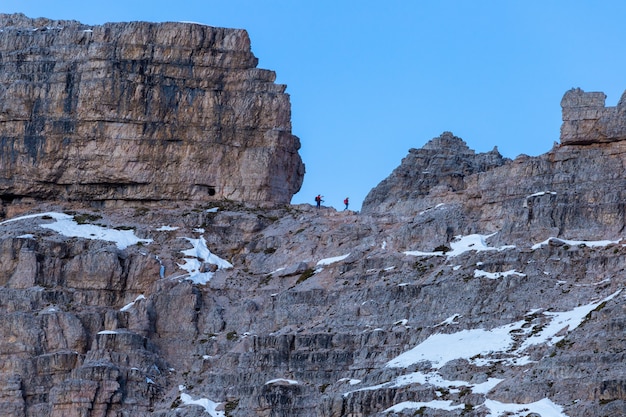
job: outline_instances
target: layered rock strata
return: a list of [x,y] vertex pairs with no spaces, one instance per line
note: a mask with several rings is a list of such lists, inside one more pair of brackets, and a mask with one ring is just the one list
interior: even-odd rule
[[[622,175],[626,161],[626,140],[609,144],[591,143],[583,145],[557,146],[547,153],[536,157],[522,155],[513,160],[496,157],[497,163],[483,164],[481,169],[467,170],[461,156],[466,148],[465,142],[458,138],[447,142],[447,148],[436,145],[444,143],[438,137],[420,150],[411,150],[400,166],[368,194],[363,205],[363,213],[389,216],[402,221],[415,221],[422,218],[431,218],[426,226],[429,232],[423,235],[433,247],[450,242],[456,235],[473,233],[477,230],[499,232],[497,239],[504,243],[515,243],[518,238],[524,239],[528,236],[540,241],[552,236],[577,236],[584,239],[602,235],[609,239],[619,239],[625,227],[624,202],[626,198],[626,178]],[[492,153],[470,155],[473,161],[495,157]]]
[[[373,216],[302,206],[263,211],[221,204],[219,210],[198,208],[185,212],[173,210],[78,210],[73,217],[85,225],[128,230],[152,242],[120,249],[114,242],[68,237],[51,231],[52,215],[43,215],[0,224],[1,259],[0,318],[0,401],[7,417],[140,416],[407,416],[419,413],[436,416],[458,416],[459,406],[467,416],[485,417],[495,402],[532,410],[532,403],[548,400],[557,409],[565,416],[618,415],[626,410],[623,375],[622,332],[626,321],[623,293],[624,247],[618,242],[571,242],[555,239],[541,243],[528,236],[513,245],[500,245],[488,235],[451,255],[428,245],[428,225],[437,216],[419,217],[410,224]],[[192,239],[203,238],[212,252],[231,261],[233,268],[218,268],[208,283],[198,283],[182,270]],[[389,366],[403,354],[440,336],[451,340],[408,366]],[[476,343],[487,346],[470,354],[464,352]],[[490,347],[498,336],[506,342]],[[567,318],[579,314],[579,322]]]
[[592,143],[621,141],[626,139],[626,95],[622,96],[616,107],[605,107],[606,94],[599,92],[585,92],[579,88],[568,91],[561,100],[563,123],[561,129],[561,144],[588,144]]
[[[626,415],[626,387],[623,340],[626,324],[623,169],[626,159],[626,141],[587,140],[584,146],[564,143],[542,156],[505,159],[496,151],[476,154],[459,138],[448,132],[419,149],[411,150],[398,169],[371,192],[361,213],[300,205],[262,209],[223,200],[209,203],[194,193],[180,195],[191,200],[184,209],[151,204],[95,208],[92,200],[118,199],[122,191],[82,190],[84,202],[68,202],[70,194],[21,208],[31,213],[17,217],[13,212],[0,221],[0,411],[9,417],[351,416],[452,416],[529,415],[573,417]],[[24,31],[24,18],[13,16],[23,27],[11,35],[21,42],[35,39],[33,32],[48,32],[50,45],[65,32],[57,27],[75,26],[90,36],[106,36],[108,25],[94,29],[71,22],[29,21],[38,31]],[[33,169],[49,152],[46,139],[30,153],[19,146],[39,140],[5,140],[17,150],[3,157],[21,169]],[[159,34],[170,25],[130,24]],[[16,199],[49,197],[42,184],[39,194],[12,194]],[[173,25],[191,32],[218,33],[195,25]],[[40,83],[42,98],[54,84]]]
[[116,201],[186,200],[205,201],[225,199],[255,203],[288,203],[303,181],[304,167],[298,154],[299,140],[291,133],[290,102],[284,85],[275,84],[275,72],[257,68],[257,58],[252,54],[247,32],[188,23],[112,23],[99,26],[88,26],[77,22],[27,18],[22,15],[0,15],[0,194],[4,202],[25,199]]

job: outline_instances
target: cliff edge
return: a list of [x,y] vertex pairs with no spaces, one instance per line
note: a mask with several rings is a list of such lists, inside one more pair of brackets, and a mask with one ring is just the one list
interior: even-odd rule
[[0,15],[0,195],[5,204],[26,199],[68,201],[75,200],[103,202],[177,200],[207,201],[223,199],[259,204],[270,203],[288,203],[301,186],[305,168],[298,153],[300,140],[291,133],[290,102],[284,85],[276,84],[274,71],[256,68],[258,59],[252,54],[247,31],[186,23],[109,23],[99,26],[88,26],[75,21],[57,21],[30,18],[18,15]]

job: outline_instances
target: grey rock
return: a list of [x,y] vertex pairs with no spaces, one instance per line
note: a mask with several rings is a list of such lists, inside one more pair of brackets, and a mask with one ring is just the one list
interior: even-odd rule
[[291,134],[290,103],[284,85],[275,84],[275,72],[257,68],[257,59],[250,50],[250,41],[246,30],[218,28],[198,24],[130,22],[90,26],[73,21],[56,21],[1,14],[0,19],[0,64],[3,69],[0,81],[0,191],[4,203],[31,200],[96,201],[100,204],[117,205],[130,201],[159,201],[170,200],[215,201],[227,199],[262,205],[288,203],[301,186],[305,167],[298,153],[299,139]]
[[[508,160],[495,151],[478,154],[449,132],[418,149],[411,150],[398,168],[369,194],[361,213],[318,210],[308,205],[260,207],[226,200],[190,201],[187,194],[163,204],[93,206],[92,202],[18,199],[4,205],[4,214],[13,221],[0,221],[0,400],[3,416],[36,417],[202,416],[212,404],[229,416],[379,416],[387,415],[488,416],[487,399],[530,409],[533,403],[548,400],[570,417],[624,415],[626,409],[623,334],[626,324],[624,293],[625,249],[623,245],[626,141],[590,141],[584,144],[563,143],[544,155]],[[113,230],[128,230],[147,241],[120,249],[114,242],[66,236],[41,226],[54,220],[38,217],[15,219],[21,213],[74,212],[88,223]],[[204,254],[195,258],[207,283],[197,283],[182,268],[184,254],[201,235],[212,254],[230,262],[233,268],[213,267]],[[61,34],[55,25],[82,27],[77,23],[58,23],[15,16],[2,18],[19,42],[35,37],[21,29],[25,23],[45,28],[53,45]],[[448,341],[407,366],[390,367],[390,360],[439,338]],[[134,39],[142,39],[156,29],[176,34],[182,28],[139,24],[122,27]],[[465,354],[479,332],[483,344],[493,343],[494,334],[508,343]],[[416,408],[385,411],[404,402],[423,402]],[[232,65],[236,58],[220,52],[215,63]],[[433,400],[448,401],[453,410],[437,408]],[[99,36],[114,33],[118,25],[104,26]],[[184,26],[193,33],[214,33],[210,30]],[[464,250],[458,249],[468,236],[473,239]],[[240,59],[253,59],[245,47]],[[198,403],[186,405],[184,393]],[[489,389],[476,388],[489,382]]]

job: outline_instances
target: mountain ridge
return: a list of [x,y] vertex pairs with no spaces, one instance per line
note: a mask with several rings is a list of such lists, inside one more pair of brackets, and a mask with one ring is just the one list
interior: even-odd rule
[[[255,194],[232,201],[217,193],[209,199],[173,194],[163,199],[135,198],[98,204],[98,189],[77,199],[48,193],[19,196],[4,182],[0,232],[0,399],[3,415],[19,417],[226,416],[518,416],[537,415],[545,417],[617,416],[626,414],[623,331],[626,326],[624,210],[626,143],[620,139],[621,112],[598,109],[600,93],[566,92],[567,97],[579,97],[577,135],[589,135],[588,139],[571,143],[567,127],[561,142],[545,155],[504,159],[497,150],[477,154],[450,131],[410,152],[388,178],[372,189],[361,212],[287,203],[291,190],[284,189],[265,207]],[[24,148],[18,170],[41,160],[37,146],[31,154]],[[562,102],[565,126],[575,125],[569,99]],[[294,171],[303,174],[294,155],[289,156]],[[24,145],[24,137],[12,137],[13,142]],[[594,110],[585,109],[591,96]],[[599,129],[606,119],[612,128]]]

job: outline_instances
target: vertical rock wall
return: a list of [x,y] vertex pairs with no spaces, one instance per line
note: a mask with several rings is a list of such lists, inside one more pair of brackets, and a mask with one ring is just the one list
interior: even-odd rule
[[0,15],[0,195],[6,203],[21,198],[75,200],[196,200],[228,199],[256,203],[288,203],[301,186],[305,168],[298,153],[299,139],[291,134],[290,102],[284,85],[274,84],[275,72],[256,68],[257,58],[252,54],[247,31],[185,23],[115,23],[91,27],[77,22],[27,18],[22,15]]
[[585,92],[579,88],[567,91],[561,102],[563,123],[561,129],[561,144],[585,144],[626,140],[626,97],[624,94],[616,107],[605,107],[606,94],[599,92]]

